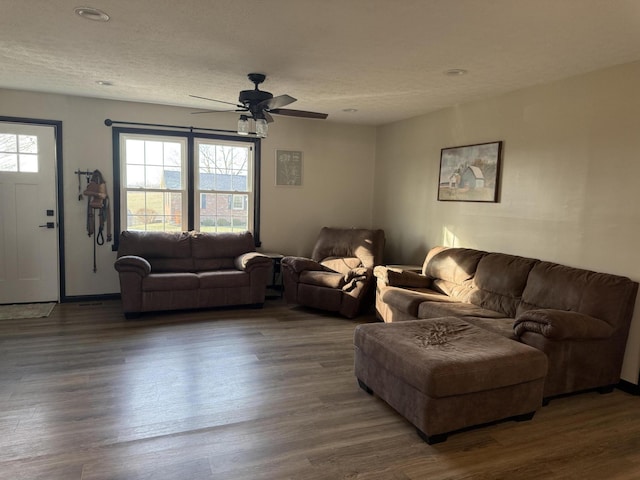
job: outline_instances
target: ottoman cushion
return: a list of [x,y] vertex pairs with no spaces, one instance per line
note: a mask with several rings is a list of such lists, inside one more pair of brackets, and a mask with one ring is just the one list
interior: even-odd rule
[[359,325],[355,331],[354,342],[364,355],[374,360],[403,381],[432,398],[438,398],[496,389],[544,378],[547,371],[547,360],[545,354],[534,348],[468,323],[456,317],[445,317],[433,319],[408,321],[396,323],[370,324]]

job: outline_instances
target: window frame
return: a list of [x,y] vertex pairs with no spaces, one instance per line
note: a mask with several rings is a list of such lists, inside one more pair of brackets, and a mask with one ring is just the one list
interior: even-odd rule
[[[237,194],[233,193],[235,194],[232,194],[232,207],[231,205],[232,210],[244,210],[245,206],[245,202],[244,197],[243,195]],[[235,203],[240,203],[240,205],[235,205],[237,204]],[[236,200],[239,200],[239,202],[236,202]]]
[[122,194],[126,191],[121,184],[123,167],[120,154],[121,136],[126,134],[153,137],[176,137],[186,139],[186,175],[185,179],[187,195],[186,201],[187,205],[187,230],[191,231],[195,229],[196,208],[197,204],[195,199],[197,166],[195,164],[197,143],[198,139],[248,144],[253,150],[253,159],[252,174],[250,180],[254,189],[249,194],[253,202],[253,227],[251,231],[256,247],[261,246],[260,235],[260,192],[261,138],[196,132],[191,129],[187,131],[123,127],[112,126],[113,178],[113,200],[114,234],[113,251],[117,251],[119,244],[119,234],[122,230]]
[[[198,155],[194,158],[195,172],[195,198],[204,197],[208,194],[217,195],[228,196],[229,208],[230,212],[242,210],[246,207],[248,212],[247,220],[248,225],[252,226],[255,220],[250,214],[254,206],[255,202],[251,195],[254,188],[254,184],[255,152],[249,152],[248,155],[254,158],[253,162],[250,161],[246,168],[247,175],[246,184],[247,190],[232,190],[204,189],[200,182],[202,178],[200,170],[201,167],[200,158],[201,145],[205,145],[213,143],[217,146],[237,148],[240,142],[217,140],[213,142],[199,136],[195,140],[195,148],[194,153]],[[235,197],[242,197],[242,207],[236,208],[234,204]],[[201,220],[200,216],[202,212],[195,211],[194,219],[198,224]],[[234,220],[233,215],[229,219],[232,229]],[[247,197],[248,202],[244,203],[244,197]],[[200,198],[200,203],[203,203]]]
[[[11,169],[4,169],[1,162],[0,165],[0,172],[5,173],[39,173],[39,147],[37,141],[37,136],[25,134],[11,134],[11,136],[15,137],[15,149],[0,149],[0,159],[2,154],[15,157],[15,170]],[[35,147],[35,151],[22,151],[22,137],[36,138]],[[24,157],[32,160],[35,158],[36,169],[34,170],[28,168],[29,164],[22,161]]]
[[[188,150],[186,138],[180,137],[165,137],[159,138],[155,135],[146,135],[135,133],[125,133],[120,136],[119,146],[121,155],[124,151],[125,157],[121,157],[121,163],[120,182],[122,198],[126,198],[128,192],[161,193],[161,194],[172,193],[180,193],[182,197],[181,202],[181,210],[186,211],[188,194],[186,177],[187,165],[187,154]],[[179,189],[172,189],[165,187],[127,187],[127,169],[122,167],[133,166],[126,160],[126,149],[125,147],[127,140],[179,143],[184,151],[180,159],[180,172],[185,174],[181,179],[181,185]],[[122,207],[119,212],[121,219],[126,218],[127,214]],[[181,220],[180,230],[185,230],[185,223],[187,219],[183,217]],[[167,217],[164,211],[162,217]],[[124,222],[125,226],[129,222]],[[142,166],[146,166],[146,162]],[[125,202],[121,201],[122,205]]]

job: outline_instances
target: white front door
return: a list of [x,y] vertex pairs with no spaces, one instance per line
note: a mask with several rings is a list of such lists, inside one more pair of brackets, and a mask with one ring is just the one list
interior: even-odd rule
[[56,152],[54,127],[0,122],[0,304],[54,301],[59,301],[58,248],[58,216],[56,198]]

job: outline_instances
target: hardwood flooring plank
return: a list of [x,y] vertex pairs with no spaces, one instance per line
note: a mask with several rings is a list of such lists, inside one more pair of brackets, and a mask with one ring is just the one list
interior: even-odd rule
[[640,470],[640,403],[637,397],[618,391],[605,395],[588,393],[554,400],[529,422],[503,422],[450,435],[445,443],[429,446],[416,435],[414,428],[383,401],[360,390],[353,373],[353,331],[356,325],[376,320],[371,314],[352,320],[283,304],[281,300],[269,300],[263,309],[236,308],[149,314],[135,320],[124,320],[119,301],[57,305],[47,319],[0,321],[0,479],[95,480],[189,479],[306,480],[355,479],[359,480],[528,479],[633,479]]

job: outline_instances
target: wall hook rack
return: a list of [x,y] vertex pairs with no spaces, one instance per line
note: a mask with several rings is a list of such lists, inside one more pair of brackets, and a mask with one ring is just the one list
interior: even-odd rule
[[83,190],[81,182],[82,176],[84,175],[86,179],[87,184],[89,183],[92,175],[93,175],[94,171],[92,170],[81,170],[79,169],[74,172],[78,177],[78,201],[82,201],[84,197],[83,194]]

